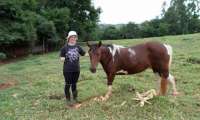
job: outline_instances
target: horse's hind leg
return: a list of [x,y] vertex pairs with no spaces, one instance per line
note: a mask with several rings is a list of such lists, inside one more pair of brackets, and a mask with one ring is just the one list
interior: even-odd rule
[[162,95],[166,95],[167,90],[168,80],[164,77],[161,78],[160,89],[160,94]]
[[158,82],[160,85],[158,86],[160,86],[159,90],[158,95],[165,95],[167,91],[168,80],[167,80],[169,72],[168,74],[168,71],[163,72],[165,71],[162,72],[164,73],[159,73],[160,78],[159,78]]
[[[169,73],[167,77],[167,80],[170,81],[168,82],[172,84],[173,94],[173,95],[177,95],[180,93],[177,92],[175,80],[174,76],[173,76]],[[169,45],[165,45],[166,48],[169,56],[168,66],[167,67],[169,72],[170,66],[171,68],[172,58],[172,47]]]
[[169,82],[172,86],[173,91],[173,95],[178,95],[177,88],[176,90],[176,85],[174,76],[173,76],[167,72],[165,73],[163,73],[161,77],[160,87],[160,91],[159,94],[164,95],[165,95],[167,91],[167,86]]
[[171,84],[172,86],[173,91],[173,95],[175,95],[175,96],[179,94],[176,88],[176,85],[174,75],[173,77],[170,73],[167,79]]
[[156,77],[157,81],[157,94],[160,95],[164,95],[166,93],[167,89],[167,83],[166,76],[165,78],[161,72],[161,69],[159,69],[155,67],[152,68],[152,69]]
[[156,72],[154,72],[157,82],[156,83],[157,89],[156,87],[157,94],[160,94],[160,89],[161,79],[160,75]]

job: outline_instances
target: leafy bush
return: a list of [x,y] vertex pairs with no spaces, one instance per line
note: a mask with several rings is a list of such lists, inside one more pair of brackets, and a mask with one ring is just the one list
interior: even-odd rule
[[6,54],[2,52],[0,52],[0,60],[3,60],[7,58]]

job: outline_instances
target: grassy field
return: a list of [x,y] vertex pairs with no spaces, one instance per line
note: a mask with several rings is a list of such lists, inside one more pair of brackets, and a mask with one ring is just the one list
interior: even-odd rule
[[[13,63],[2,65],[0,67],[0,84],[2,85],[0,91],[0,120],[10,120],[17,119],[21,120],[25,119],[38,120],[58,120],[62,119],[73,120],[199,120],[200,118],[200,34],[193,34],[191,35],[158,37],[154,38],[124,40],[106,41],[103,43],[114,43],[126,46],[134,45],[148,41],[158,41],[172,45],[174,52],[171,73],[177,78],[177,87],[181,94],[180,96],[174,97],[170,94],[171,90],[170,89],[167,96],[158,96],[149,101],[153,104],[139,107],[137,101],[132,100],[135,95],[135,91],[143,92],[156,87],[156,79],[151,70],[147,70],[139,74],[128,76],[117,76],[114,81],[113,86],[113,95],[107,102],[100,102],[94,101],[89,98],[105,94],[107,89],[106,82],[106,76],[99,64],[98,68],[96,75],[89,72],[89,57],[81,57],[81,73],[78,85],[79,97],[80,101],[85,101],[83,106],[78,109],[70,109],[66,107],[66,102],[65,102],[63,89],[64,85],[64,79],[62,73],[62,64],[58,58],[58,52],[42,55],[30,56],[19,61]],[[126,101],[126,105],[120,106],[124,101]],[[136,89],[132,91],[129,89]]]

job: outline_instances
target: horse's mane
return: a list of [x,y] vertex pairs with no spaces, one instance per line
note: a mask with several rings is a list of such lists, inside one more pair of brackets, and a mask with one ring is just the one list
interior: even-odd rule
[[[102,44],[101,46],[108,48],[110,47],[113,48],[113,44]],[[98,43],[94,44],[91,46],[98,46]]]
[[113,44],[102,44],[102,46],[107,47],[113,47]]

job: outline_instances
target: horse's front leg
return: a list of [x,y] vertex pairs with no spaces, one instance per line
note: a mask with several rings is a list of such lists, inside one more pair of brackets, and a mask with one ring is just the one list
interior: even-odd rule
[[101,101],[105,101],[109,99],[109,98],[112,94],[112,83],[114,79],[115,75],[113,74],[111,74],[107,76],[107,80],[108,90],[104,97],[100,98],[103,100]]

